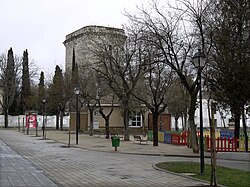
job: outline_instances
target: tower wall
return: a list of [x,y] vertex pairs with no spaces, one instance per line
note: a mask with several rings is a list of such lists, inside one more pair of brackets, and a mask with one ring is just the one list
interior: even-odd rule
[[96,46],[94,46],[98,43],[101,43],[105,41],[106,44],[111,44],[115,42],[119,42],[122,46],[124,43],[126,38],[124,30],[116,28],[99,26],[87,26],[71,33],[66,36],[66,40],[63,42],[66,48],[65,69],[71,71],[72,69],[72,64],[73,46],[75,50],[75,59],[77,64],[80,69],[82,65],[91,64],[93,64],[96,60],[96,56],[93,51],[95,50]]

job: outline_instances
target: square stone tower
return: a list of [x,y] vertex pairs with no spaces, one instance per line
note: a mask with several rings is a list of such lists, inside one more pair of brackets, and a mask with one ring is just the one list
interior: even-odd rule
[[78,65],[78,68],[81,68],[81,66],[86,65],[90,66],[94,64],[97,59],[96,60],[95,50],[98,45],[124,45],[126,38],[124,30],[122,29],[110,27],[96,26],[86,26],[84,27],[71,33],[66,36],[66,40],[63,42],[66,48],[66,53],[65,70],[67,71],[71,71],[72,69],[72,65],[73,47],[75,51],[75,60]]

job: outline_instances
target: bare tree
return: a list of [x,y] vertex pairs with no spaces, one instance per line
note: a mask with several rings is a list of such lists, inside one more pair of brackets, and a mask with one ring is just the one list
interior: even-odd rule
[[158,146],[158,118],[161,113],[164,112],[167,106],[167,92],[172,82],[172,72],[164,63],[160,62],[158,62],[158,57],[153,54],[152,49],[148,54],[148,58],[144,58],[144,69],[145,73],[144,74],[139,81],[139,83],[135,89],[134,93],[133,91],[133,96],[146,105],[147,108],[152,112],[153,116],[153,144],[154,146]]
[[[191,128],[192,139],[193,147],[194,152],[198,152],[198,148],[196,134],[196,127],[194,121],[194,115],[196,103],[196,98],[198,91],[197,83],[198,81],[196,77],[196,81],[189,83],[184,73],[188,68],[188,71],[191,65],[187,59],[188,58],[188,54],[191,48],[191,41],[190,37],[179,36],[178,33],[181,32],[179,27],[180,21],[180,16],[176,18],[167,17],[160,12],[156,4],[153,4],[150,11],[144,8],[140,9],[142,14],[138,16],[136,15],[133,16],[128,14],[128,17],[134,25],[141,25],[142,34],[146,35],[142,38],[148,43],[148,46],[153,46],[159,57],[155,63],[163,63],[169,66],[180,78],[182,83],[187,89],[191,97],[191,100],[189,110],[189,124]],[[150,13],[153,10],[158,17],[152,17]]]
[[[167,96],[168,110],[173,116],[175,119],[175,130],[177,131],[179,130],[178,125],[178,120],[180,117],[184,117],[186,115],[189,102],[189,94],[186,93],[186,90],[180,82],[181,81],[177,78],[178,79],[174,79],[173,83],[169,89]],[[186,130],[185,124],[184,126],[183,124],[183,129]]]
[[[207,5],[204,9],[199,3],[195,7],[188,3],[188,1],[182,1],[182,7],[167,7],[165,8],[160,6],[157,2],[152,0],[149,8],[143,7],[139,8],[140,14],[138,15],[132,15],[127,13],[127,16],[133,25],[140,25],[142,34],[144,34],[143,40],[148,43],[148,46],[153,46],[158,53],[158,63],[164,63],[172,69],[179,77],[181,82],[190,95],[190,103],[188,113],[188,121],[191,128],[192,145],[194,153],[199,151],[196,132],[196,125],[194,122],[194,115],[196,107],[197,96],[199,88],[198,85],[198,76],[192,63],[191,57],[193,53],[192,46],[202,48],[202,51],[207,53],[210,48],[206,46],[206,39],[203,32],[204,31],[203,24]],[[191,72],[193,76],[193,81],[190,82],[186,72]],[[195,32],[190,28],[196,28]]]
[[98,98],[98,103],[99,111],[101,115],[105,121],[105,134],[106,134],[105,138],[108,139],[109,139],[110,132],[109,127],[109,120],[111,115],[113,111],[114,103],[114,95],[110,94],[110,96],[109,94],[107,98],[107,95],[104,99],[107,103],[107,101],[110,102],[111,100],[111,107],[110,111],[106,114],[103,109],[104,109],[102,105],[101,104],[101,100],[99,96]]
[[95,53],[98,58],[95,69],[99,76],[106,80],[109,87],[112,91],[119,99],[123,109],[124,129],[124,140],[127,141],[129,140],[129,124],[130,104],[132,93],[142,73],[143,63],[140,50],[138,50],[137,35],[129,35],[124,43],[124,37],[119,40],[112,40],[112,37],[108,40],[112,42],[102,41],[97,45]]

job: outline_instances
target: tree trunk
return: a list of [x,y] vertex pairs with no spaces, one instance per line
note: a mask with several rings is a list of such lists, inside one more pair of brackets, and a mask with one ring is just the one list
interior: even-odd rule
[[112,103],[112,107],[108,115],[105,115],[104,111],[103,113],[103,108],[101,106],[100,100],[98,103],[99,103],[99,111],[101,115],[105,121],[105,131],[106,137],[104,138],[109,139],[110,135],[109,122],[110,117],[113,111],[113,100]]
[[63,111],[60,111],[60,129],[62,132],[63,128]]
[[159,114],[158,111],[154,111],[153,114],[153,146],[158,146],[158,118]]
[[190,128],[190,132],[191,130],[190,135],[191,137],[190,138],[191,142],[190,143],[193,149],[194,154],[199,152],[198,141],[197,142],[196,126],[194,120],[195,111],[196,107],[196,96],[193,95],[191,96],[190,107],[188,111],[189,116],[188,121]]
[[109,122],[110,116],[113,110],[113,105],[111,111],[110,112],[107,116],[103,113],[103,109],[101,107],[99,102],[99,107],[100,107],[99,111],[101,115],[105,121],[105,131],[106,137],[104,138],[109,139],[110,135]]
[[211,151],[211,173],[210,186],[217,186],[217,181],[216,164],[216,155],[215,138],[215,121],[214,119],[215,107],[212,101],[211,106],[211,115],[210,112],[210,105],[208,100],[208,110],[210,126],[210,135]]
[[184,115],[184,129],[186,132],[187,128],[187,112],[185,112]]
[[129,141],[129,114],[128,103],[125,103],[124,108],[124,112],[123,117],[124,115],[124,141]]
[[235,117],[234,115],[235,120],[234,118],[235,122],[234,135],[234,137],[238,139],[239,138],[240,124],[240,118],[241,114],[240,109],[239,107],[238,109],[234,111],[234,113]]
[[179,117],[175,117],[175,130],[178,131],[179,129],[178,125],[178,121]]
[[93,117],[94,110],[90,108],[89,107],[90,115],[90,124],[89,135],[92,136],[93,136],[93,130],[94,116]]
[[245,151],[248,152],[248,138],[249,138],[247,134],[247,129],[245,117],[245,113],[244,104],[242,107],[242,121],[244,134],[245,146]]
[[109,117],[106,117],[105,120],[105,131],[106,137],[104,138],[109,139],[109,133],[110,135],[109,130]]
[[142,117],[142,131],[144,132],[142,132],[145,137],[147,133],[146,134],[145,121],[145,112],[143,111],[141,111]]
[[59,113],[57,113],[56,118],[56,129],[59,130]]
[[8,109],[5,109],[4,112],[4,116],[5,122],[4,120],[5,128],[8,128]]

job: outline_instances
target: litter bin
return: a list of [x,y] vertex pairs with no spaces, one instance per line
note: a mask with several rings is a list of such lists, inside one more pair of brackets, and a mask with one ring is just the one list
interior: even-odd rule
[[149,141],[153,141],[153,132],[154,131],[150,130],[148,132],[148,139]]
[[115,151],[117,151],[117,147],[121,146],[120,145],[120,138],[117,136],[113,136],[111,137],[112,143],[112,147],[115,147]]

